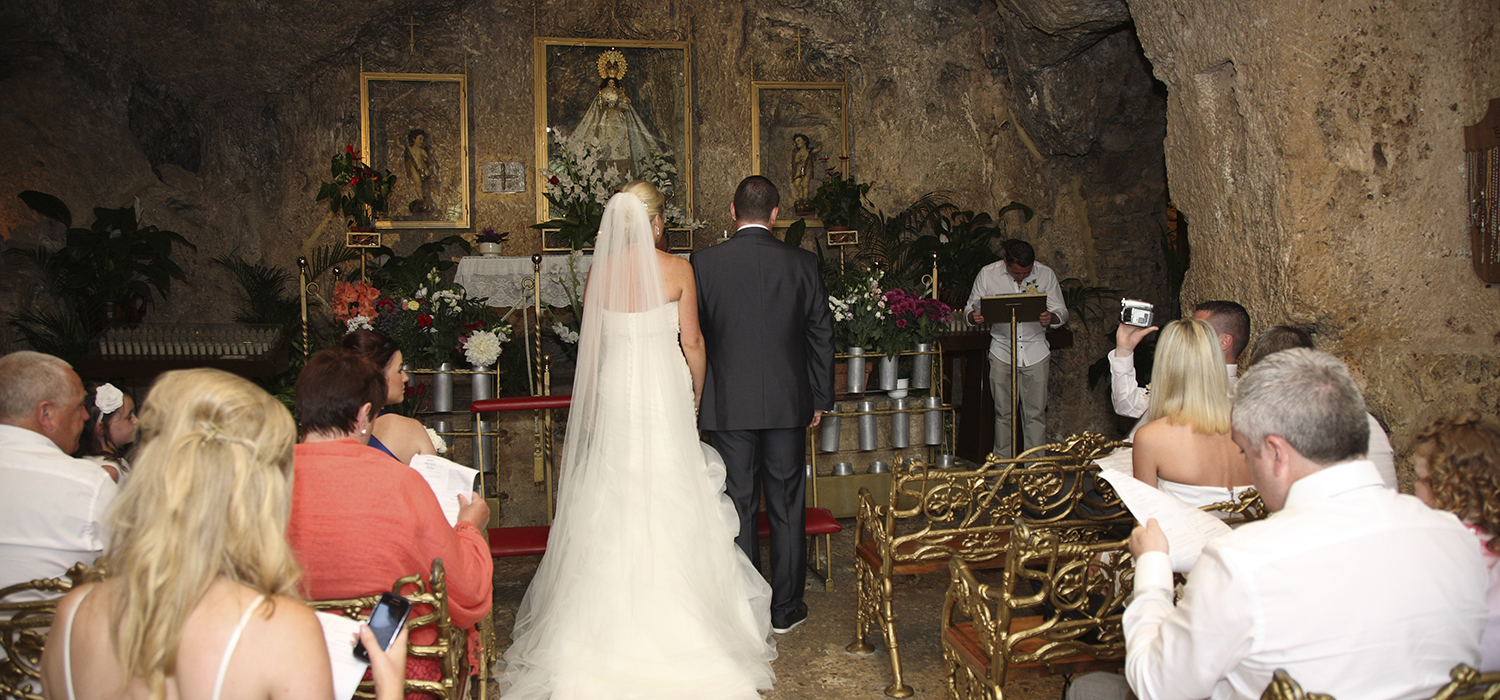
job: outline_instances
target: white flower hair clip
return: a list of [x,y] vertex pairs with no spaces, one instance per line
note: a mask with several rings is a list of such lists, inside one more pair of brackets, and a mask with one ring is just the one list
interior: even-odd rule
[[101,415],[108,415],[123,407],[123,392],[111,384],[105,383],[96,388],[95,406],[100,410]]

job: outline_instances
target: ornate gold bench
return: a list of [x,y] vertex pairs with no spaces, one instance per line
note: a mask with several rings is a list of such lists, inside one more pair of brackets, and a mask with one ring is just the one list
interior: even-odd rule
[[[33,580],[0,589],[0,646],[6,657],[0,661],[0,697],[30,700],[40,700],[40,660],[46,641],[46,634],[52,623],[57,604],[63,594],[80,584],[102,580],[102,569],[94,569],[79,563],[71,567],[63,577]],[[57,596],[44,600],[14,600],[36,592],[57,593]]]
[[909,697],[913,690],[903,682],[892,605],[894,576],[936,572],[947,568],[950,559],[961,559],[972,569],[1002,568],[1015,518],[1024,516],[1033,527],[1065,529],[1073,540],[1096,541],[1127,536],[1132,522],[1109,485],[1098,478],[1096,460],[1129,443],[1108,440],[1098,434],[1084,433],[1062,442],[1039,446],[1013,459],[992,458],[977,468],[937,469],[918,461],[896,465],[888,494],[880,501],[867,490],[861,489],[855,528],[857,606],[855,640],[845,648],[853,654],[869,654],[875,650],[865,641],[873,626],[878,628],[891,655],[892,682],[885,692],[892,697]]
[[[452,625],[449,615],[444,566],[441,559],[435,559],[432,565],[428,584],[424,584],[420,573],[398,578],[393,588],[415,604],[432,606],[427,612],[410,616],[404,625],[407,630],[433,624],[439,634],[433,645],[408,645],[408,657],[436,658],[439,662],[442,673],[441,681],[407,679],[406,692],[430,693],[444,700],[458,700],[463,697],[469,672],[465,630]],[[356,598],[306,601],[308,605],[316,610],[336,613],[352,619],[366,620],[380,595],[369,595]],[[487,645],[482,650],[481,658],[487,666],[493,643],[493,626],[486,627],[481,621],[480,626],[481,641]],[[373,682],[362,681],[354,697],[375,698]],[[488,681],[487,671],[481,682]]]
[[1000,585],[981,585],[962,558],[949,559],[951,580],[942,611],[943,648],[949,692],[958,700],[1001,700],[1007,678],[1120,670],[1125,657],[1123,612],[1133,587],[1134,566],[1127,539],[1093,543],[1067,542],[1067,530],[1028,527],[1019,523],[1011,536]]

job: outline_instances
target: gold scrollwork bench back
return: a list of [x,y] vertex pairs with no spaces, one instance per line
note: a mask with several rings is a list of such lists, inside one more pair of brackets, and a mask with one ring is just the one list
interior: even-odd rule
[[982,584],[962,558],[950,559],[950,584],[942,610],[943,651],[948,673],[949,691],[959,700],[1000,698],[1007,678],[1119,670],[1125,657],[1123,613],[1133,587],[1134,563],[1128,549],[1128,539],[1087,543],[1066,541],[1065,532],[1054,528],[1034,528],[1023,522],[1013,531],[999,585]]
[[[429,693],[445,700],[457,700],[462,696],[468,674],[468,658],[464,630],[453,626],[450,622],[444,568],[441,559],[435,559],[432,565],[428,584],[424,584],[420,573],[398,578],[393,587],[417,606],[431,606],[425,613],[410,615],[404,627],[409,630],[428,625],[434,625],[438,634],[433,645],[408,645],[408,657],[437,658],[442,670],[442,679],[438,681],[407,679],[406,692]],[[308,605],[317,610],[335,613],[352,619],[366,620],[380,595],[369,595],[355,598],[307,601]],[[364,680],[355,693],[355,697],[375,698],[373,683]]]
[[1095,542],[1127,536],[1132,522],[1112,488],[1098,476],[1097,460],[1128,444],[1092,433],[1084,433],[1060,442],[1039,446],[1013,459],[992,458],[973,468],[937,469],[918,461],[896,465],[889,490],[882,502],[867,490],[861,489],[855,527],[857,609],[855,639],[846,649],[860,655],[875,650],[864,641],[873,627],[880,630],[891,656],[892,682],[885,692],[892,697],[908,697],[913,690],[902,682],[899,649],[891,604],[893,576],[937,572],[947,568],[949,559],[961,559],[973,569],[1002,568],[1015,520],[1022,516],[1035,528],[1058,529],[1065,541]]
[[[77,585],[102,580],[103,568],[91,568],[79,563],[71,567],[63,577],[33,580],[0,589],[0,646],[6,657],[0,661],[0,697],[40,700],[40,660],[46,640],[46,634],[52,623],[60,597]],[[36,599],[39,594],[57,594],[45,599]]]

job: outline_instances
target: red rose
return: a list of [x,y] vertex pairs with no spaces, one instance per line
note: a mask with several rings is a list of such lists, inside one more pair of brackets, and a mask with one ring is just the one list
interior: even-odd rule
[[428,327],[432,324],[432,316],[428,314],[420,314],[417,319],[418,326],[425,328]]
[[557,176],[552,176],[549,181],[551,185],[558,185],[560,181]]
[[404,390],[405,397],[409,399],[424,394],[427,386],[423,384],[413,386],[406,386]]

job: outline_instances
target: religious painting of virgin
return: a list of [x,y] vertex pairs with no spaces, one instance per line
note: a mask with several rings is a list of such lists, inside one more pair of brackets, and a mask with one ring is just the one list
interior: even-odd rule
[[633,179],[651,180],[666,196],[669,228],[692,218],[692,174],[690,45],[686,42],[540,38],[535,41],[536,158],[540,177],[536,201],[538,222],[561,218],[596,203],[601,206],[619,186]]
[[470,226],[470,200],[467,91],[465,74],[361,73],[361,110],[363,149],[372,168],[390,171],[398,177],[389,199],[387,216],[376,221],[377,228],[466,228]]
[[781,220],[776,225],[784,226],[799,218],[810,218],[813,225],[821,225],[811,201],[813,194],[826,177],[827,170],[831,168],[842,174],[847,172],[849,145],[846,84],[841,82],[752,81],[752,174],[764,175],[775,183],[782,194]]

